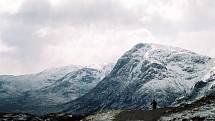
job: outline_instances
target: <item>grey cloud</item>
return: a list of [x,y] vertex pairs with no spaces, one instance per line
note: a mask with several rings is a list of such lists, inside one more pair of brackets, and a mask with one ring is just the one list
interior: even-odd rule
[[115,2],[111,0],[92,0],[88,1],[84,0],[64,0],[68,2],[59,7],[52,7],[50,3],[46,1],[42,0],[29,0],[24,2],[19,11],[15,16],[12,16],[12,19],[31,25],[38,24],[49,25],[62,24],[66,24],[74,26],[81,25],[99,24],[99,23],[103,24],[124,25],[129,26],[131,23],[131,26],[135,26],[138,22],[140,23],[138,20],[139,16],[132,11],[127,10],[127,9],[122,7],[118,2]]
[[[101,25],[112,27],[119,26],[126,27],[135,26],[137,22],[136,19],[137,16],[133,13],[125,9],[116,2],[109,0],[94,0],[90,1],[82,0],[68,0],[66,3],[59,7],[55,7],[51,6],[50,2],[43,0],[27,0],[22,3],[16,14],[10,14],[6,13],[0,15],[0,18],[2,18],[7,22],[0,29],[1,34],[1,38],[6,45],[16,48],[16,52],[8,54],[8,58],[12,58],[24,66],[31,65],[35,65],[40,64],[41,61],[48,61],[43,59],[41,52],[42,53],[46,51],[47,46],[58,41],[65,41],[63,40],[50,40],[45,37],[41,37],[37,34],[35,34],[38,30],[47,27],[56,29],[57,27],[66,26],[71,26],[72,28],[79,27],[86,27],[90,25],[97,26]],[[75,41],[74,39],[70,41]]]
[[[159,7],[175,5],[176,0],[159,0],[144,0],[144,4],[135,6],[130,9],[122,5],[125,0],[75,0],[64,0],[64,3],[58,6],[54,6],[47,0],[25,0],[15,14],[10,14],[6,13],[0,15],[0,26],[1,40],[8,46],[15,47],[16,49],[15,53],[10,53],[8,58],[21,62],[19,66],[21,65],[26,66],[26,63],[31,66],[41,66],[41,62],[46,63],[47,59],[43,59],[42,54],[46,52],[47,46],[57,43],[64,43],[64,37],[67,36],[67,40],[72,41],[78,41],[80,36],[85,36],[84,40],[77,45],[81,46],[82,43],[98,42],[98,40],[94,41],[87,38],[91,36],[83,32],[91,32],[92,36],[96,39],[96,34],[100,34],[100,38],[110,36],[118,41],[112,40],[108,46],[113,46],[114,44],[118,44],[116,48],[120,47],[119,43],[123,43],[124,40],[130,37],[124,38],[119,35],[123,35],[123,36],[138,30],[147,30],[152,38],[158,38],[165,41],[166,38],[173,40],[172,45],[177,41],[179,33],[194,32],[193,37],[196,33],[201,34],[197,31],[215,31],[215,0],[182,0],[182,5],[177,6],[183,15],[182,21],[173,21],[168,18],[166,18]],[[72,28],[72,31],[68,30],[65,30],[66,33],[56,34],[63,37],[53,37],[42,37],[35,33],[39,30],[46,27],[50,30],[55,30],[58,32],[64,29],[65,25],[68,28]],[[143,38],[144,34],[139,33],[136,38]],[[186,46],[186,40],[182,40],[183,42],[182,47]],[[149,19],[146,21],[139,21],[143,18]],[[149,7],[156,12],[148,11]],[[0,55],[0,57],[4,57],[8,54],[3,55]],[[108,32],[116,35],[109,35]],[[172,13],[172,8],[168,10]],[[130,44],[128,40],[125,44]],[[49,36],[53,36],[52,32]],[[74,39],[72,35],[78,35],[74,37]],[[183,39],[187,39],[186,35]],[[107,32],[106,34],[101,33],[103,32]],[[173,14],[176,14],[173,10]],[[158,42],[157,40],[152,42]],[[205,36],[202,37],[204,40]]]
[[[146,16],[151,20],[143,22],[145,28],[146,28],[159,38],[166,37],[173,40],[176,40],[177,35],[181,32],[203,31],[215,30],[215,22],[214,24],[215,18],[215,1],[213,0],[203,0],[205,1],[199,0],[181,0],[179,5],[173,6],[177,1],[178,0],[160,0],[160,4],[155,4],[159,2],[155,0],[148,1],[148,3],[149,7],[153,6],[156,8],[165,6],[169,6],[174,8],[178,7],[182,15],[182,19],[178,21],[172,21],[164,16],[165,13],[160,12],[159,13],[160,9],[156,9],[157,11],[151,13],[151,10],[148,14],[148,11],[144,14],[143,19],[145,15]],[[175,12],[171,9],[165,12],[172,12],[173,16],[178,14],[180,13]],[[140,11],[144,13],[144,9]]]
[[126,10],[126,9],[121,6],[116,2],[114,2],[111,0],[91,0],[89,4],[86,0],[74,0],[72,1],[67,3],[66,5],[59,8],[54,11],[55,15],[53,15],[53,20],[56,20],[65,22],[65,20],[70,23],[75,24],[90,24],[94,23],[94,24],[98,23],[107,24],[118,24],[116,25],[123,24],[134,24],[135,22],[139,22],[137,21],[137,17],[134,13],[134,12]]
[[105,23],[111,21],[108,23],[112,23],[130,22],[130,14],[127,15],[125,11],[118,6],[117,6],[110,1],[94,1],[89,5],[83,0],[76,0],[68,3],[57,9],[52,8],[49,2],[42,0],[28,0],[23,3],[18,12],[14,15],[6,16],[9,23],[7,27],[2,32],[2,39],[10,46],[16,46],[22,56],[25,55],[31,54],[31,52],[36,55],[40,53],[40,51],[46,42],[41,38],[34,34],[37,30],[43,27],[55,25],[55,24],[75,26],[81,24],[81,25],[88,24],[95,24],[101,22]]
[[215,29],[215,22],[214,24],[215,18],[215,1],[213,0],[203,0],[205,1],[199,0],[191,0],[187,3],[189,4],[189,8],[188,6],[185,13],[185,19],[187,23],[183,26],[185,29],[192,30],[206,30]]
[[23,23],[30,26],[41,25],[47,25],[50,20],[51,10],[51,6],[49,2],[44,0],[26,0],[21,6],[19,9],[18,13],[15,13],[17,14],[11,16],[11,19],[15,20],[17,22]]

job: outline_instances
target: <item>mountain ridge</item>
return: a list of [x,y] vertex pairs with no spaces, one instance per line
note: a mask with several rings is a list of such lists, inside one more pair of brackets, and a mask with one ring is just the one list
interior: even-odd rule
[[180,98],[184,96],[185,97],[191,93],[193,86],[205,76],[210,70],[214,65],[214,59],[207,56],[203,56],[187,50],[173,47],[167,47],[162,45],[152,44],[138,44],[121,56],[121,58],[117,62],[115,66],[111,72],[93,89],[83,96],[72,102],[66,105],[66,111],[79,114],[86,113],[90,113],[101,110],[118,109],[145,109],[149,106],[152,99],[155,98],[157,99],[159,106],[163,107],[171,105],[175,101]]
[[[103,111],[115,109],[149,109],[150,105],[152,99],[156,99],[159,107],[164,107],[173,106],[183,102],[196,100],[198,98],[214,92],[215,82],[215,74],[212,74],[211,71],[215,72],[215,59],[210,57],[201,55],[181,48],[155,44],[145,44],[141,43],[136,45],[131,49],[126,52],[120,57],[115,65],[100,68],[100,70],[89,67],[82,67],[76,66],[70,69],[63,69],[45,70],[37,74],[23,75],[14,78],[14,76],[0,76],[0,98],[4,103],[0,104],[0,109],[6,109],[15,111],[20,111],[34,113],[39,113],[57,112],[61,111],[76,114],[83,114],[94,113],[98,111]],[[12,80],[4,81],[4,80],[12,77]],[[13,103],[8,107],[8,101]],[[29,79],[33,79],[33,81],[29,81]]]
[[91,89],[108,73],[112,66],[105,67],[101,70],[90,68],[77,66],[71,65],[73,66],[67,66],[60,68],[49,69],[35,74],[31,74],[18,76],[0,76],[0,98],[1,102],[0,107],[0,111],[13,112],[26,112],[35,114],[39,113],[41,114],[53,112],[58,111],[58,105],[62,105],[62,104],[75,99],[82,95],[86,93]]

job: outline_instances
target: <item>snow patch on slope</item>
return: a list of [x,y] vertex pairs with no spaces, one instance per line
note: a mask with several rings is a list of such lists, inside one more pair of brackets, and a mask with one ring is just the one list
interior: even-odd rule
[[123,111],[120,110],[112,110],[110,111],[101,113],[97,113],[97,114],[86,117],[85,120],[90,121],[113,121],[114,120],[116,115],[117,115],[121,112]]

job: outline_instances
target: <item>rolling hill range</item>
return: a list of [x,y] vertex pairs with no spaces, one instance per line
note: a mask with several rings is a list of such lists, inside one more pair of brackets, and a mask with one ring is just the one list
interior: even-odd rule
[[189,51],[184,49],[155,44],[145,44],[139,43],[120,57],[115,65],[111,64],[99,69],[77,66],[68,66],[60,68],[50,69],[35,74],[21,75],[22,76],[4,75],[0,76],[0,112],[20,112],[38,114],[45,114],[55,112],[63,112],[80,115],[85,114],[91,114],[96,112],[100,112],[112,110],[135,110],[150,109],[152,99],[154,99],[158,102],[158,106],[161,108],[172,106],[178,106],[181,104],[195,101],[203,97],[214,93],[215,81],[215,59]]

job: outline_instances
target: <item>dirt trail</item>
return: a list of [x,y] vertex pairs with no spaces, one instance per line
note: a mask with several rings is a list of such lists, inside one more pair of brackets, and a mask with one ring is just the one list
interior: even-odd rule
[[128,111],[124,111],[120,113],[114,118],[117,118],[113,121],[157,121],[162,116],[166,113],[167,109],[159,109],[155,110],[136,110]]

